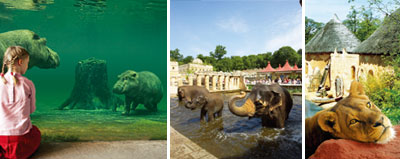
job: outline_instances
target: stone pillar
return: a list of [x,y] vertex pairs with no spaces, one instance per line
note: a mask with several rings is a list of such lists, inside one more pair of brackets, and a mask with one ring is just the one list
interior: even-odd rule
[[188,80],[189,86],[191,86],[193,85],[193,76],[192,75],[188,75],[188,78],[189,82]]
[[214,75],[212,77],[212,90],[215,90],[213,91],[217,90],[217,89],[216,85],[218,76]]
[[235,89],[234,84],[233,86],[233,82],[235,78],[236,77],[231,77],[230,81],[229,82],[229,89],[232,89],[230,90]]
[[238,78],[236,76],[234,79],[234,88],[237,89],[238,89]]
[[201,79],[203,78],[199,75],[197,75],[196,80],[196,82],[197,86],[201,86],[202,82]]
[[206,74],[204,78],[205,82],[205,87],[207,90],[211,90],[209,88],[209,76],[207,75]]
[[225,90],[230,90],[229,85],[229,76],[226,76],[225,79]]
[[219,85],[219,90],[223,90],[223,83],[224,77],[222,74],[219,78],[219,83],[218,81]]
[[178,80],[177,78],[178,82],[178,87],[183,85],[182,78],[181,76],[178,76]]
[[171,77],[171,82],[170,80],[171,84],[170,86],[173,87],[175,86],[175,78],[177,77]]

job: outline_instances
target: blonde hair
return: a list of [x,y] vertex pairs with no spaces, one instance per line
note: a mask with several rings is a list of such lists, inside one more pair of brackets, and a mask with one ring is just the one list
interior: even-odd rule
[[11,74],[13,78],[14,84],[17,84],[18,81],[17,80],[15,77],[15,75],[12,71],[13,64],[19,59],[23,59],[29,56],[29,53],[23,47],[19,46],[12,46],[8,47],[4,54],[3,59],[2,71],[0,75],[2,80],[4,84],[8,82],[7,81],[4,76],[4,70],[6,65],[10,71],[11,69]]

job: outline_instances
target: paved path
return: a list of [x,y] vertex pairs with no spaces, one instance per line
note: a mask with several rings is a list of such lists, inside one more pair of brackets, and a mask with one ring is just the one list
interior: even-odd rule
[[170,145],[171,143],[170,149],[170,153],[171,159],[215,159],[217,158],[187,138],[175,130],[174,128],[170,127]]
[[105,142],[107,141],[85,142],[64,142],[44,143],[40,146],[38,151],[34,154],[33,159],[137,159],[167,159],[167,140],[151,141],[146,141],[136,140],[134,141],[113,141]]

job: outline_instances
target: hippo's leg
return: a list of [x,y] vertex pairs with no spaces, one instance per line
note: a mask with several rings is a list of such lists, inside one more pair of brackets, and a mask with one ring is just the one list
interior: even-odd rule
[[125,97],[125,109],[123,113],[121,114],[124,115],[129,115],[130,109],[132,103],[132,99],[131,99],[127,97]]
[[157,112],[157,103],[153,103],[151,104],[145,104],[145,107],[149,110],[153,112]]
[[133,101],[133,103],[131,107],[131,110],[136,110],[136,109],[139,104],[140,103],[137,103]]

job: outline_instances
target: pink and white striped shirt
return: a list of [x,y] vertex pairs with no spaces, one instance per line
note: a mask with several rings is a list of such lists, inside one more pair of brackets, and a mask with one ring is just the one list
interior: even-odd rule
[[36,94],[34,83],[19,73],[15,73],[15,77],[18,81],[18,85],[15,85],[10,72],[9,72],[4,75],[7,81],[6,85],[0,81],[0,135],[9,136],[18,136],[23,135],[29,132],[32,126],[30,118],[30,114],[34,112],[36,108],[35,101],[36,103],[35,92]]

